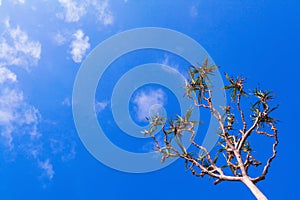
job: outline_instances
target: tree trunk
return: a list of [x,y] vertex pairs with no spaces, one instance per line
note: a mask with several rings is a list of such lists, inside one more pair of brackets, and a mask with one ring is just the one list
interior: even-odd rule
[[255,197],[259,200],[267,200],[267,198],[259,189],[248,177],[244,177],[242,180],[242,181],[251,191]]

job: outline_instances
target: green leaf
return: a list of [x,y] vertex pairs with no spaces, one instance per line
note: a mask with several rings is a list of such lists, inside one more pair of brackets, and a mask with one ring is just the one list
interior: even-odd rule
[[188,122],[190,118],[192,113],[192,109],[191,108],[187,110],[186,113],[186,119]]
[[205,68],[209,67],[208,66],[208,57],[206,55],[206,57],[202,63],[202,67]]
[[218,154],[216,154],[215,159],[214,157],[213,163],[216,163],[218,159]]

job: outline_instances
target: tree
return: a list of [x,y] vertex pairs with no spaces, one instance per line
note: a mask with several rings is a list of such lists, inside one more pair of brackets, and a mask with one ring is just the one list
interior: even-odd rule
[[[206,175],[213,178],[215,185],[223,181],[240,181],[246,185],[257,199],[268,199],[255,184],[264,179],[269,170],[272,160],[276,157],[278,141],[276,124],[277,120],[270,115],[278,106],[271,106],[274,95],[269,91],[256,88],[252,92],[247,92],[244,87],[245,79],[241,77],[233,78],[225,74],[226,79],[230,83],[223,88],[230,96],[230,102],[222,108],[224,112],[220,112],[213,104],[212,98],[214,98],[212,90],[213,86],[209,78],[215,71],[218,67],[215,65],[209,65],[206,58],[201,66],[192,66],[189,70],[189,79],[186,83],[185,88],[185,96],[192,100],[194,106],[200,109],[208,110],[212,116],[218,121],[218,133],[219,138],[218,142],[213,150],[209,152],[205,147],[198,144],[195,140],[196,133],[195,128],[200,122],[190,120],[192,109],[187,110],[184,116],[177,115],[174,119],[166,119],[165,117],[156,115],[148,119],[150,126],[148,130],[143,131],[144,135],[149,135],[154,141],[156,151],[162,154],[162,163],[166,159],[176,157],[184,159],[186,167],[194,175],[198,177],[203,177]],[[255,152],[253,148],[250,144],[251,135],[258,135],[272,139],[272,152],[266,161],[264,166],[259,160],[255,158]],[[188,135],[191,146],[187,150],[182,141],[182,137]],[[250,168],[257,168],[261,169],[258,175],[252,177]],[[160,137],[154,134],[160,128],[162,136]],[[255,100],[252,105],[247,105],[245,110],[245,103]],[[261,140],[261,136],[254,139]],[[248,100],[243,102],[244,99]]]

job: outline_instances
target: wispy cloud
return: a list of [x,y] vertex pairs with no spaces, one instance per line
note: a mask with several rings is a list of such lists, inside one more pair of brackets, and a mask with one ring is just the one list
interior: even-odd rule
[[41,46],[40,42],[29,39],[28,34],[24,31],[18,25],[14,28],[10,26],[9,18],[4,22],[6,30],[0,35],[0,66],[15,65],[21,66],[25,68],[32,65],[36,65],[40,58],[41,54]]
[[[65,9],[62,13],[58,13],[57,16],[58,17],[63,19],[67,22],[77,22],[84,16],[88,13],[90,13],[95,14],[100,22],[105,25],[109,25],[113,23],[114,19],[112,12],[110,10],[108,0],[104,0],[100,1],[96,0],[88,0],[81,2],[76,1],[72,0],[59,0],[60,5]],[[89,10],[89,12],[86,11]]]
[[[6,69],[7,70],[0,70],[0,77],[4,77],[2,83],[0,83],[0,145],[6,150],[6,154],[11,155],[8,160],[14,161],[14,154],[24,155],[27,158],[31,159],[38,164],[38,167],[43,170],[44,176],[51,180],[54,175],[54,171],[49,159],[47,159],[43,162],[39,162],[47,157],[44,153],[45,150],[43,146],[46,145],[42,140],[42,135],[38,129],[42,118],[38,109],[26,102],[22,91],[17,88],[16,75]],[[74,148],[71,153],[74,154],[75,150]],[[65,152],[60,153],[65,156]]]
[[193,5],[195,6],[191,6],[190,8],[190,12],[189,10],[190,13],[190,16],[193,17],[199,16],[198,15],[198,10],[197,6]]
[[61,45],[65,44],[67,41],[67,37],[61,33],[56,33],[58,34],[55,34],[54,38],[53,38],[55,43],[60,46]]
[[23,4],[25,3],[25,0],[13,0],[14,3],[18,3]]
[[37,64],[41,54],[41,45],[39,42],[30,40],[27,33],[18,26],[14,27],[11,26],[8,18],[4,22],[5,31],[0,34],[0,115],[1,137],[1,142],[11,150],[14,148],[14,140],[19,138],[24,135],[28,135],[33,140],[39,137],[39,134],[37,128],[40,118],[40,113],[35,107],[27,103],[23,95],[23,91],[18,88],[17,75],[8,68],[12,65],[17,65],[26,69],[30,66]]
[[166,96],[164,92],[160,89],[155,90],[143,91],[140,92],[134,97],[133,102],[135,105],[136,116],[139,121],[146,121],[145,117],[149,117],[151,114],[151,108],[152,110],[154,105],[156,108],[157,110],[158,106],[162,106],[161,107],[165,104],[166,100]]
[[[179,69],[179,65],[171,62],[170,59],[171,58],[167,55],[164,55],[164,59],[161,61],[159,62],[162,64],[166,66],[168,66],[163,68],[163,69],[168,72],[171,73],[173,73],[177,71],[177,73]],[[172,70],[173,68],[175,70]],[[170,68],[168,68],[169,66]],[[172,69],[170,69],[171,67]]]
[[0,67],[0,84],[1,84],[8,81],[11,82],[17,82],[17,78],[16,74],[15,74],[5,67]]
[[[34,105],[30,104],[27,98],[31,94],[24,94],[24,91],[19,88],[22,83],[15,72],[15,66],[19,66],[27,70],[32,66],[37,65],[40,59],[42,50],[40,42],[34,40],[18,25],[11,25],[10,20],[6,19],[4,22],[4,31],[0,32],[0,141],[1,149],[4,149],[5,153],[10,161],[14,161],[18,162],[16,155],[22,155],[36,163],[37,167],[42,170],[45,177],[52,181],[55,173],[53,167],[52,158],[48,154],[51,137],[59,141],[63,141],[62,146],[66,147],[66,140],[62,140],[62,134],[57,135],[41,133],[39,128],[45,120],[43,119],[39,110]],[[73,35],[73,39],[71,47],[76,59],[81,60],[86,51],[89,47],[88,38],[83,32],[79,30]],[[71,143],[73,144],[55,156],[61,156],[62,161],[72,159],[76,156],[75,143]],[[65,104],[71,103],[66,100]],[[5,162],[7,158],[3,158]]]
[[[42,144],[40,139],[41,135],[38,130],[38,126],[41,120],[41,115],[38,109],[28,103],[24,96],[23,91],[19,89],[19,85],[17,75],[9,68],[12,66],[19,66],[25,69],[37,64],[41,55],[41,46],[40,42],[31,40],[26,32],[19,26],[11,26],[9,19],[4,20],[4,30],[0,35],[0,131],[0,144],[6,151],[9,156],[10,161],[14,160],[15,153],[19,153],[33,159],[34,161],[38,161],[42,150]],[[49,178],[52,179],[54,174],[52,167],[49,161],[39,163],[39,167],[43,169]],[[25,1],[13,1],[13,3],[25,3]]]
[[68,138],[61,138],[57,139],[53,138],[50,139],[50,144],[51,154],[54,155],[60,155],[61,160],[63,161],[67,161],[72,159],[75,158],[76,154],[76,149],[75,151],[76,145],[76,143],[70,140],[69,136]]
[[61,104],[64,106],[71,106],[71,104],[72,106],[71,101],[69,97],[66,97],[62,102]]
[[72,58],[74,62],[79,63],[81,62],[86,52],[90,47],[89,41],[89,37],[84,35],[84,33],[83,31],[79,29],[73,35],[74,40],[72,41],[70,46],[71,48],[71,52]]
[[113,24],[114,20],[114,17],[112,13],[109,8],[109,5],[108,0],[104,0],[101,2],[95,0],[91,2],[93,3],[92,4],[95,8],[97,12],[96,13],[97,17],[98,15],[98,20],[104,24],[105,25],[109,25]]
[[108,101],[104,101],[100,102],[97,101],[95,104],[95,110],[97,114],[104,110],[107,106],[108,105]]
[[76,22],[80,20],[82,16],[86,13],[86,8],[85,4],[81,4],[76,2],[77,1],[69,0],[59,0],[59,2],[64,9],[65,13],[64,11],[63,15],[58,15],[58,16],[63,18],[66,22]]
[[[9,0],[11,3],[16,4],[24,4],[25,2],[25,0]],[[0,0],[0,7],[2,3],[2,0]]]
[[39,160],[43,160],[46,155],[43,154],[44,150],[44,141],[41,140],[42,134],[39,132],[38,127],[42,119],[39,110],[27,102],[22,91],[18,88],[17,75],[5,67],[1,67],[0,70],[0,145],[6,150],[6,154],[11,155],[8,160],[14,161],[14,154],[24,155],[27,158],[29,158],[36,162],[39,168],[43,170],[43,174],[47,179],[52,180],[54,173],[53,167],[48,158],[42,162]]
[[[5,145],[11,149],[15,147],[13,141],[14,137],[20,138],[24,133],[28,135],[32,138],[40,136],[37,130],[37,126],[39,122],[40,116],[39,111],[34,107],[25,102],[23,92],[17,89],[10,87],[2,87],[0,90],[0,125],[4,131],[0,133],[3,138],[6,138]],[[15,135],[18,133],[20,135]]]
[[53,165],[51,163],[49,159],[44,160],[46,161],[39,161],[38,164],[40,168],[44,171],[44,175],[50,180],[52,179],[55,173],[53,169]]

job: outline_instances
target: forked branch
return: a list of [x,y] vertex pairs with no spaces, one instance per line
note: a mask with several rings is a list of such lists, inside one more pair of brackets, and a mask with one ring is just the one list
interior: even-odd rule
[[[276,125],[277,120],[269,115],[279,106],[271,107],[270,103],[274,95],[269,91],[264,91],[256,89],[251,93],[247,93],[244,89],[244,78],[239,77],[235,79],[224,74],[229,83],[224,89],[230,94],[231,101],[228,105],[224,105],[222,113],[213,104],[213,92],[210,77],[218,67],[216,66],[209,66],[207,58],[200,67],[192,66],[189,71],[189,79],[186,83],[185,87],[186,89],[185,96],[192,100],[194,107],[201,109],[208,110],[211,114],[218,122],[218,129],[219,141],[212,154],[205,147],[198,144],[195,140],[196,133],[195,128],[200,122],[190,120],[192,109],[186,111],[184,116],[177,115],[174,119],[166,119],[160,116],[154,116],[149,119],[150,128],[142,133],[150,136],[154,141],[156,151],[162,154],[162,163],[168,158],[177,157],[184,159],[186,167],[194,176],[203,177],[206,175],[215,179],[215,184],[225,181],[239,181],[244,183],[258,199],[267,199],[263,193],[254,185],[259,181],[265,179],[270,167],[271,163],[276,156],[277,152],[276,148],[278,144],[277,130]],[[252,177],[249,173],[249,168],[260,166],[262,163],[255,158],[252,147],[250,144],[250,138],[252,134],[256,134],[264,136],[268,138],[273,138],[274,142],[272,146],[272,155],[268,158],[260,176]],[[244,110],[242,104],[244,98],[256,99],[249,110]],[[188,150],[186,146],[183,142],[182,138],[188,136],[191,146]],[[161,128],[161,139],[153,134]],[[248,119],[245,115],[250,112]]]

